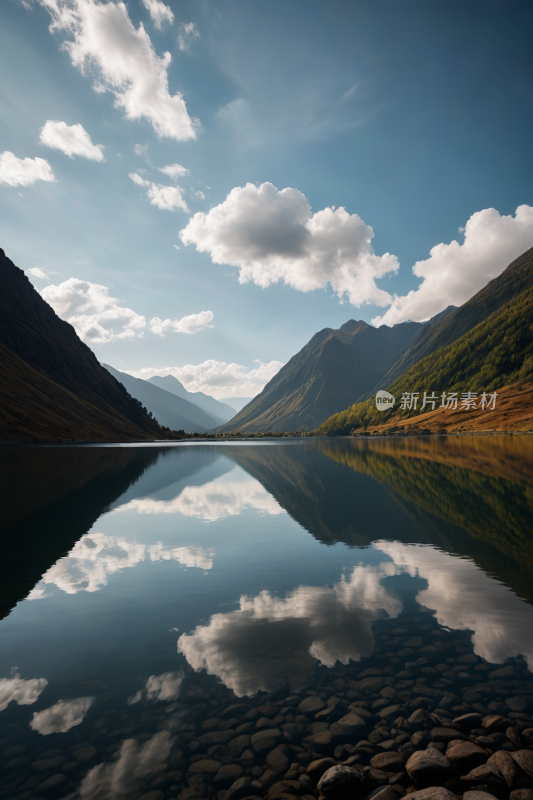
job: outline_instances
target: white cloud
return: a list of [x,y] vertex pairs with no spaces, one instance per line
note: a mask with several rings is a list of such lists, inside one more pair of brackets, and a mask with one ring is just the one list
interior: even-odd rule
[[501,274],[510,263],[533,245],[533,206],[522,205],[517,208],[515,215],[501,216],[496,209],[490,208],[474,213],[467,222],[464,231],[464,243],[460,244],[455,240],[448,244],[441,243],[432,248],[428,259],[417,262],[413,268],[413,273],[422,280],[420,286],[406,295],[395,298],[392,305],[382,317],[377,317],[371,321],[377,325],[385,324],[392,325],[409,319],[417,321],[425,320],[438,313],[451,304],[460,306],[481,289],[491,280]]
[[136,185],[147,188],[147,195],[150,199],[151,204],[163,210],[168,210],[172,211],[178,207],[189,214],[188,207],[183,197],[183,190],[178,186],[167,186],[151,182],[143,178],[136,173],[130,173],[129,176]]
[[185,676],[182,670],[178,672],[170,672],[157,676],[153,675],[149,677],[144,688],[128,699],[128,704],[134,704],[138,702],[145,696],[147,700],[160,701],[172,701],[177,699],[181,685]]
[[215,327],[211,323],[214,317],[212,311],[202,311],[202,312],[185,316],[179,320],[173,320],[168,319],[163,321],[159,318],[155,317],[150,321],[150,328],[153,333],[164,336],[165,331],[170,330],[180,333],[190,334],[194,334],[205,329]]
[[205,194],[200,190],[192,190],[191,192],[194,197],[199,200],[205,200]]
[[48,161],[37,157],[33,159],[29,158],[19,159],[11,151],[5,151],[0,156],[0,186],[5,186],[10,187],[31,185],[38,181],[55,182],[56,178]]
[[158,168],[159,171],[165,174],[174,179],[176,179],[182,176],[189,174],[189,170],[186,168],[178,164],[174,164]]
[[533,608],[514,594],[511,590],[483,572],[474,562],[468,559],[454,557],[433,547],[421,545],[407,545],[397,542],[376,542],[375,547],[390,556],[397,567],[405,569],[412,576],[419,576],[428,582],[428,587],[417,594],[416,600],[426,607],[436,611],[435,616],[440,625],[453,629],[473,631],[472,640],[475,653],[491,663],[503,663],[509,658],[523,655],[526,659],[530,670],[533,670],[533,643],[531,635],[533,628]]
[[41,143],[51,148],[59,149],[68,156],[72,158],[76,155],[99,162],[104,161],[103,149],[103,145],[93,145],[89,135],[80,123],[70,126],[62,121],[56,121],[48,120],[40,131],[40,139]]
[[[174,560],[186,567],[196,567],[205,571],[213,567],[214,550],[207,550],[199,546],[171,548],[165,548],[160,542],[147,548],[152,561],[167,561]],[[132,502],[123,508],[131,509],[133,504],[138,513],[157,513],[175,513],[180,508],[172,509],[173,501],[159,501],[145,498]]]
[[133,149],[137,156],[145,156],[148,150],[148,144],[136,144]]
[[74,278],[71,278],[58,285],[51,285],[41,290],[41,295],[60,317],[72,325],[82,340],[92,345],[98,345],[122,339],[129,339],[143,335],[143,330],[146,324],[145,318],[131,310],[120,305],[120,300],[109,296],[109,287]]
[[155,368],[144,368],[138,371],[128,371],[135,377],[147,379],[155,375],[161,376],[172,375],[180,380],[190,392],[201,391],[216,397],[241,396],[255,397],[281,368],[284,363],[277,361],[273,361],[266,363],[258,362],[259,366],[254,369],[248,370],[242,365],[208,360],[198,365],[188,365],[181,367]]
[[82,697],[67,701],[61,700],[53,706],[40,712],[35,712],[29,726],[34,730],[43,735],[48,735],[54,733],[65,733],[82,722],[87,712],[94,701],[94,697]]
[[228,613],[214,614],[207,625],[199,626],[190,634],[183,634],[178,641],[178,649],[197,672],[204,669],[218,677],[239,696],[254,694],[258,689],[272,690],[279,681],[288,679],[293,689],[309,683],[314,670],[314,658],[331,668],[338,661],[347,664],[350,659],[356,661],[372,653],[375,644],[370,623],[385,611],[393,618],[402,610],[401,600],[381,586],[381,580],[389,571],[378,571],[374,567],[356,566],[347,580],[344,576],[332,588],[324,587],[302,586],[281,599],[264,590],[254,597],[241,596],[239,609]]
[[37,0],[49,12],[52,18],[51,31],[65,31],[74,38],[64,42],[63,47],[69,54],[73,64],[84,73],[92,68],[96,76],[94,87],[96,91],[103,92],[109,91],[114,95],[116,107],[124,110],[126,118],[130,120],[147,119],[159,136],[183,140],[196,139],[196,122],[190,118],[184,101],[180,93],[170,95],[168,83],[168,70],[172,56],[167,52],[161,57],[157,56],[151,41],[142,24],[136,30],[129,17],[126,4],[122,2],[97,2],[93,0]]
[[83,779],[79,791],[80,800],[130,800],[141,795],[144,791],[142,781],[152,776],[164,772],[174,740],[170,736],[169,731],[162,731],[156,734],[143,745],[139,745],[135,739],[128,739],[122,742],[117,759],[113,762],[104,762],[92,768]]
[[166,5],[160,0],[143,0],[144,6],[148,10],[156,28],[160,30],[164,21],[168,22],[172,25],[174,19],[174,15],[170,7]]
[[49,280],[48,272],[45,271],[39,268],[31,268],[26,270],[27,274],[35,278],[42,280]]
[[[244,509],[253,509],[261,514],[275,515],[284,514],[283,509],[256,479],[244,481],[230,480],[228,476],[223,480],[215,480],[200,486],[186,486],[178,496],[170,500],[161,500],[149,497],[136,499],[121,507],[121,511],[128,511],[134,509],[140,514],[181,514],[187,517],[200,519],[209,522],[240,515]],[[157,560],[173,558],[186,566],[197,566],[204,569],[211,569],[214,552],[191,547],[171,549],[161,554],[158,549],[150,551],[152,559]]]
[[189,50],[192,43],[196,38],[200,38],[200,35],[194,23],[191,22],[187,23],[182,23],[180,26],[180,31],[178,35],[178,45],[180,50],[185,52]]
[[326,287],[329,283],[340,298],[346,295],[353,306],[371,303],[382,306],[391,303],[391,295],[376,286],[375,280],[398,269],[397,257],[387,254],[377,257],[371,246],[373,231],[357,214],[349,215],[344,208],[327,208],[314,214],[306,197],[296,189],[288,188],[281,191],[268,182],[257,187],[250,183],[243,187],[234,188],[224,202],[207,213],[197,212],[179,234],[184,244],[194,244],[199,252],[209,252],[214,263],[235,265],[240,268],[239,281],[243,283],[251,281],[264,288],[280,281],[304,292]]
[[47,680],[43,678],[39,679],[22,679],[15,666],[11,671],[11,677],[7,678],[0,678],[0,711],[2,711],[13,701],[20,705],[29,705],[35,703],[44,689],[48,684]]

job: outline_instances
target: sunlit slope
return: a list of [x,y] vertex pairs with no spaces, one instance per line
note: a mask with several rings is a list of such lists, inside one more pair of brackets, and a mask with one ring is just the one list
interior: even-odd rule
[[[525,382],[533,371],[533,288],[528,288],[450,345],[440,349],[420,361],[401,377],[385,388],[397,399],[394,408],[385,412],[378,411],[373,398],[352,406],[328,419],[316,432],[325,434],[346,434],[355,429],[376,425],[394,425],[403,420],[419,416],[424,392],[490,392],[521,381]],[[399,410],[402,393],[418,393],[419,397],[417,410]],[[533,273],[533,258],[528,269]]]

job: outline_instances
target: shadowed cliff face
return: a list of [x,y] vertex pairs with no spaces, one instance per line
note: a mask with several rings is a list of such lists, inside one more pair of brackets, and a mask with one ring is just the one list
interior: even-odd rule
[[0,478],[3,496],[2,513],[3,522],[0,537],[0,618],[6,616],[17,602],[23,599],[51,566],[71,549],[79,538],[90,529],[103,512],[164,455],[165,451],[154,448],[49,448],[8,445],[0,449]]
[[101,366],[92,352],[78,337],[73,327],[59,318],[33,287],[23,272],[12,263],[0,248],[0,397],[3,413],[0,423],[0,440],[53,440],[69,438],[96,440],[139,439],[156,438],[160,428],[127,393],[125,389]]
[[470,557],[485,571],[498,577],[523,598],[533,601],[533,543],[530,532],[533,519],[533,442],[530,438],[478,437],[470,439],[390,440],[367,442],[358,440],[309,442],[299,447],[235,448],[231,455],[240,465],[261,482],[290,515],[316,538],[329,545],[341,540],[348,545],[363,546],[382,539],[433,544],[448,552]]

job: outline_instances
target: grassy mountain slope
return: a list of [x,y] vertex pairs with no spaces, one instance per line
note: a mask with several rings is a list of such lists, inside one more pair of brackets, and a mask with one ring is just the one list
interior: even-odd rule
[[[391,384],[415,364],[440,348],[451,344],[514,298],[533,285],[533,248],[531,248],[513,262],[496,278],[491,281],[458,309],[448,315],[432,328],[426,327],[420,331],[404,354],[392,367],[384,377],[383,386]],[[383,387],[375,386],[373,393]]]
[[133,377],[104,364],[105,368],[122,384],[131,395],[139,400],[154,416],[160,424],[175,430],[184,430],[188,432],[204,433],[217,425],[214,419],[202,409],[188,401],[147,381]]
[[248,404],[227,424],[218,428],[218,432],[242,431],[253,432],[264,431],[311,430],[335,412],[340,410],[369,391],[382,374],[386,373],[408,346],[422,326],[418,323],[407,322],[390,328],[386,326],[376,329],[363,322],[350,321],[339,330],[326,328],[316,334],[301,351],[290,360],[252,401]]
[[[381,412],[377,410],[373,399],[352,406],[339,414],[334,415],[318,428],[317,432],[327,434],[345,434],[354,429],[375,425],[392,424],[420,415],[423,392],[490,392],[526,379],[533,371],[533,286],[518,295],[447,347],[442,348],[421,360],[386,389],[397,399],[394,408],[389,411]],[[420,399],[416,410],[399,410],[400,398],[404,392],[419,393]],[[529,261],[529,270],[533,275],[533,257]]]
[[189,392],[178,379],[170,375],[165,376],[154,376],[148,379],[148,382],[153,384],[186,400],[203,409],[214,421],[214,425],[220,425],[230,420],[234,415],[235,411],[232,407],[200,391],[196,392]]
[[0,435],[3,440],[77,438],[101,440],[157,438],[160,432],[158,426],[126,391],[98,362],[91,350],[79,339],[73,327],[59,318],[33,287],[23,272],[14,265],[0,248],[0,345],[2,349],[2,416],[0,420]]

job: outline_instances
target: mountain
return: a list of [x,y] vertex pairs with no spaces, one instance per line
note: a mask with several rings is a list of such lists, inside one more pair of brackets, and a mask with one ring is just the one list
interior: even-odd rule
[[230,406],[235,412],[239,411],[253,399],[253,397],[227,397],[221,398],[221,402],[222,402]]
[[230,420],[235,414],[235,410],[231,405],[218,401],[214,398],[201,392],[189,392],[178,379],[170,375],[162,377],[158,376],[154,376],[147,380],[155,385],[184,399],[198,406],[208,413],[210,417],[214,419],[217,426]]
[[0,441],[45,441],[78,439],[100,441],[126,441],[160,438],[159,426],[109,373],[101,366],[88,346],[81,342],[72,326],[59,318],[31,284],[26,276],[0,249],[0,408]]
[[[420,331],[404,354],[383,378],[383,386],[389,385],[416,363],[440,348],[451,344],[514,298],[533,285],[533,247],[511,263],[497,278],[491,281],[463,305],[444,317],[440,322],[432,327],[426,327]],[[433,318],[436,322],[439,316]]]
[[338,330],[327,328],[316,334],[304,348],[289,361],[253,400],[249,403],[227,424],[218,428],[219,432],[240,431],[254,432],[312,430],[333,414],[366,395],[400,358],[424,325],[416,322],[405,322],[391,328],[387,326],[375,328],[362,321],[350,320]]
[[[473,321],[485,310],[490,315],[449,344],[442,347],[423,358],[386,388],[398,401],[390,411],[379,412],[372,399],[356,404],[333,416],[321,425],[317,432],[324,434],[345,434],[357,428],[386,424],[391,425],[420,415],[423,410],[419,401],[417,409],[402,411],[398,403],[403,393],[418,393],[421,399],[424,392],[442,393],[491,392],[516,384],[519,391],[533,376],[533,331],[530,323],[533,318],[533,248],[507,268],[501,276],[490,283],[462,307],[447,319],[456,318],[455,331]],[[451,420],[461,422],[461,415],[468,417],[468,411],[462,411],[438,411],[448,424]],[[519,429],[531,428],[531,411],[525,418],[518,407]],[[505,429],[505,416],[507,412],[502,410],[503,415],[498,415],[498,429]],[[512,392],[506,392],[505,403],[513,403]],[[476,416],[490,413],[480,409]],[[433,411],[428,406],[424,412]],[[440,407],[440,396],[436,405]]]
[[160,425],[176,430],[183,430],[189,433],[195,432],[203,433],[217,426],[217,422],[202,409],[192,403],[149,382],[119,371],[108,365],[103,365],[126,389],[131,395],[139,400],[154,416]]

